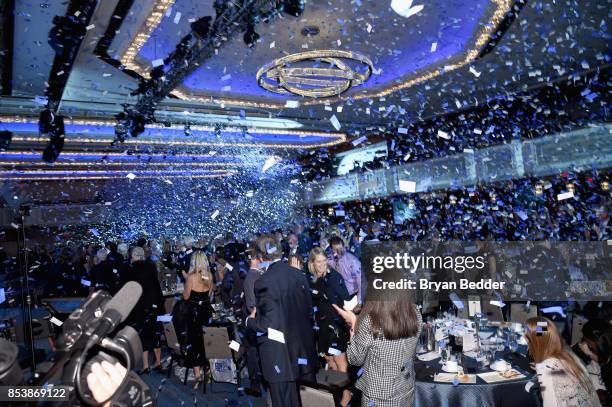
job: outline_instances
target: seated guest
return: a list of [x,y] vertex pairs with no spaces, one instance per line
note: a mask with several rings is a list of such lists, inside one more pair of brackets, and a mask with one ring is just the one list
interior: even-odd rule
[[[343,307],[344,301],[348,301],[350,298],[342,277],[338,272],[328,267],[327,257],[321,248],[313,248],[310,253],[308,261],[308,269],[311,275],[311,290],[313,297],[313,304],[316,308],[315,319],[318,329],[317,341],[319,354],[323,354],[330,369],[344,372],[348,372],[348,363],[346,355],[348,336],[347,326],[343,319],[333,310],[332,305]],[[346,406],[351,399],[350,391],[346,390],[341,405]]]
[[298,379],[314,382],[317,362],[312,325],[312,302],[308,281],[304,274],[282,262],[281,257],[283,253],[280,242],[270,236],[264,236],[257,240],[257,247],[262,256],[263,261],[269,264],[265,272],[255,283],[256,306],[245,322],[247,327],[261,334],[258,338],[258,343],[262,365],[263,376],[269,384],[270,393],[273,407],[300,406],[296,383]]
[[400,290],[389,290],[384,299],[366,299],[358,319],[354,313],[332,305],[350,326],[350,339],[347,350],[348,362],[355,366],[363,366],[363,372],[355,386],[362,391],[362,407],[396,407],[413,406],[415,398],[415,377],[413,361],[422,324],[421,314],[405,292]]
[[134,327],[140,336],[143,348],[143,370],[138,374],[147,374],[150,372],[148,356],[149,351],[153,350],[156,362],[154,369],[160,371],[162,370],[160,341],[161,327],[157,320],[157,316],[165,313],[164,299],[157,275],[157,270],[155,264],[145,259],[145,253],[143,247],[135,246],[131,252],[131,265],[130,269],[126,271],[126,281],[137,281],[142,287],[142,295],[131,313],[128,317],[128,324]]
[[594,386],[603,405],[607,402],[612,402],[610,395],[612,390],[612,327],[610,323],[602,319],[593,319],[586,322],[582,328],[583,339],[575,348],[576,354],[580,356],[585,364]]
[[536,365],[544,407],[558,407],[573,406],[596,407],[600,405],[591,381],[584,366],[572,352],[565,347],[554,322],[544,317],[533,317],[526,321],[526,336],[528,344],[528,350]]
[[185,283],[183,294],[183,298],[188,302],[187,335],[187,343],[185,347],[187,350],[186,366],[194,368],[195,381],[194,388],[197,388],[203,380],[200,367],[205,366],[207,362],[205,356],[203,333],[202,327],[209,325],[213,310],[210,301],[210,297],[214,288],[212,276],[206,254],[202,251],[195,251],[190,258],[190,266],[189,273],[183,272]]

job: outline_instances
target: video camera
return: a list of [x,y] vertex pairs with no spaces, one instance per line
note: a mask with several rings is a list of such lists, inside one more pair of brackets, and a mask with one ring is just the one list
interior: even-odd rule
[[[110,400],[112,406],[150,406],[154,404],[148,387],[132,370],[140,364],[142,355],[142,345],[137,332],[127,325],[114,333],[131,312],[142,294],[142,287],[137,283],[132,281],[125,284],[114,297],[103,291],[97,291],[91,294],[84,303],[71,313],[69,317],[63,324],[62,333],[57,342],[57,351],[50,357],[54,363],[47,372],[37,374],[28,385],[43,385],[49,383],[70,387],[70,405],[101,405]],[[121,363],[128,371],[121,384],[110,399],[99,402],[95,401],[86,381],[87,376],[92,370],[92,364],[107,361],[112,364]],[[22,385],[22,373],[16,361],[17,356],[16,347],[7,341],[8,347],[3,342],[0,347],[0,366],[0,385]]]

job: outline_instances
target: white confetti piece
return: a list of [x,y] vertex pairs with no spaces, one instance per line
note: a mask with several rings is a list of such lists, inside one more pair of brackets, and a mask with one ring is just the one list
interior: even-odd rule
[[364,142],[368,139],[367,138],[366,136],[362,136],[352,141],[351,144],[353,144],[355,146]]
[[436,51],[437,49],[438,42],[437,44],[437,42],[433,42],[431,45],[430,52],[432,53]]
[[391,0],[391,8],[402,17],[408,18],[418,13],[424,9],[424,5],[418,5],[412,6],[413,0]]
[[268,328],[268,338],[275,341],[282,343],[285,343],[285,340],[283,332],[276,330],[272,328]]
[[233,351],[238,352],[240,348],[240,344],[234,340],[232,340],[229,345],[230,349],[235,350]]
[[285,107],[290,108],[298,108],[299,106],[299,101],[286,100]]
[[135,179],[136,177],[136,175],[132,173],[130,173],[126,175],[126,179],[127,178],[131,180]]
[[441,130],[438,130],[437,133],[438,137],[446,139],[450,139],[450,136],[445,132]]
[[181,12],[177,12],[175,15],[174,20],[173,19],[174,24],[178,24],[180,21],[182,15]]
[[55,325],[59,327],[63,325],[63,322],[55,317],[51,317],[49,321]]
[[164,65],[164,60],[160,58],[152,61],[152,65],[155,69],[156,68],[160,66]]
[[333,116],[329,119],[331,123],[336,130],[337,131],[339,131],[341,128],[342,127],[339,121],[335,115],[331,115]]
[[469,69],[470,73],[472,73],[476,78],[480,77],[481,73],[481,72],[476,71],[476,69],[475,68],[471,66]]
[[574,198],[574,193],[570,191],[571,192],[562,193],[557,195],[557,200],[560,201],[572,198]]
[[219,214],[220,213],[219,210],[215,210],[211,216],[211,219],[214,219],[212,220],[216,219],[216,218]]
[[399,180],[399,189],[404,192],[411,193],[415,193],[416,191],[416,182],[414,181],[403,180]]
[[345,300],[343,306],[344,310],[351,311],[358,305],[358,300],[357,295],[354,295],[353,298],[352,298],[348,301]]
[[270,43],[269,48],[274,48],[275,46],[275,41],[274,41]]

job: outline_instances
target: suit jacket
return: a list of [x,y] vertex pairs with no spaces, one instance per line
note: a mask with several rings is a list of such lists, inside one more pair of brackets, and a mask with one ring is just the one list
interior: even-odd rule
[[[262,365],[262,372],[266,380],[271,383],[294,381],[303,376],[315,373],[317,361],[314,338],[312,317],[313,313],[311,296],[309,284],[304,274],[282,262],[278,261],[269,266],[268,270],[255,282],[255,291],[257,312],[256,317],[247,319],[247,327],[258,332],[258,344]],[[268,338],[268,328],[272,328],[283,333],[284,337],[284,343]]]

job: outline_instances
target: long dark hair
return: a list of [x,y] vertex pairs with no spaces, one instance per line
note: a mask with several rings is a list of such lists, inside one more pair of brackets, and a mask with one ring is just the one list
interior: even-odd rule
[[393,340],[407,338],[416,335],[418,328],[418,319],[416,309],[409,293],[403,290],[386,290],[384,298],[379,295],[369,297],[365,302],[359,318],[359,324],[367,315],[371,323],[373,334],[376,337],[383,335],[386,340]]

